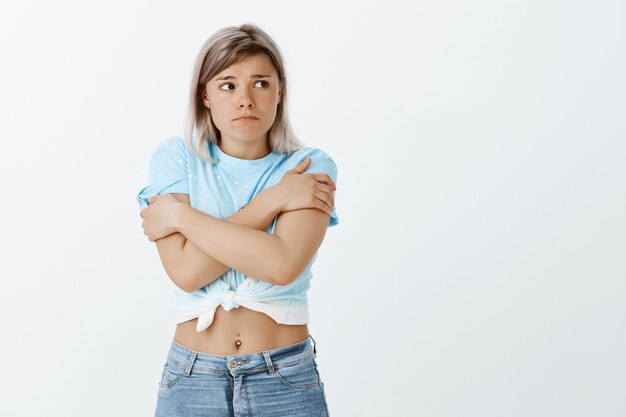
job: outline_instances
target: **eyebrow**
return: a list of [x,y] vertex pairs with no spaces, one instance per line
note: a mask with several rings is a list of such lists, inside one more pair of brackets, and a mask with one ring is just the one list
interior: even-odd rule
[[[221,80],[236,79],[236,77],[229,75],[226,76],[218,78],[215,80],[216,82]],[[254,74],[250,77],[255,78],[263,78],[270,77],[270,75]]]

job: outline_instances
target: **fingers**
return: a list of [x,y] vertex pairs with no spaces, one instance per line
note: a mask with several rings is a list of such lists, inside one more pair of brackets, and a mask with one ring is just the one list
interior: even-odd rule
[[328,193],[324,192],[318,189],[315,193],[316,200],[320,202],[321,203],[319,208],[328,213],[330,213],[333,209],[334,205],[334,201],[333,200]]
[[333,187],[330,186],[325,184],[319,183],[317,184],[318,190],[319,190],[326,194],[328,197],[327,201],[329,201],[329,205],[334,208],[334,191]]
[[318,173],[312,173],[308,175],[314,176],[313,177],[317,182],[329,185],[333,190],[334,191],[336,190],[336,186],[332,179],[328,174]]
[[291,173],[296,173],[296,172],[300,173],[306,171],[306,170],[309,165],[311,161],[311,159],[308,155],[306,158],[292,169],[286,172]]

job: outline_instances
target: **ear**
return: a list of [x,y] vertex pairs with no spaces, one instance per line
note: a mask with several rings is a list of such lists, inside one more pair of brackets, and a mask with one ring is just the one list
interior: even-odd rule
[[210,104],[208,100],[208,96],[207,95],[206,90],[203,90],[202,95],[202,100],[205,107],[210,108]]

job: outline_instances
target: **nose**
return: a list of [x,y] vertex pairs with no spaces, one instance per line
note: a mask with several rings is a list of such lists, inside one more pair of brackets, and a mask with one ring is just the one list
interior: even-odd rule
[[247,89],[243,88],[239,90],[242,92],[240,96],[240,107],[247,107],[251,108],[255,106],[250,93]]

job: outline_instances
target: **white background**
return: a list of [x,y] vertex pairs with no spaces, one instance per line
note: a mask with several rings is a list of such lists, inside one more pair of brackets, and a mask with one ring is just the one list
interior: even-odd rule
[[286,59],[291,121],[301,141],[329,152],[338,165],[336,207],[342,223],[328,232],[314,269],[309,330],[317,341],[319,368],[332,416],[568,416],[624,416],[626,412],[626,142],[626,32],[626,8],[621,1],[445,1],[411,2],[190,2],[3,2],[0,14],[0,108],[2,132],[0,166],[4,189],[1,206],[2,254],[0,300],[3,416],[150,416],[154,411],[158,381],[174,329],[168,318],[171,286],[152,243],[144,237],[135,196],[147,180],[149,156],[159,140],[182,133],[191,69],[200,46],[216,29],[253,22],[273,36]]

